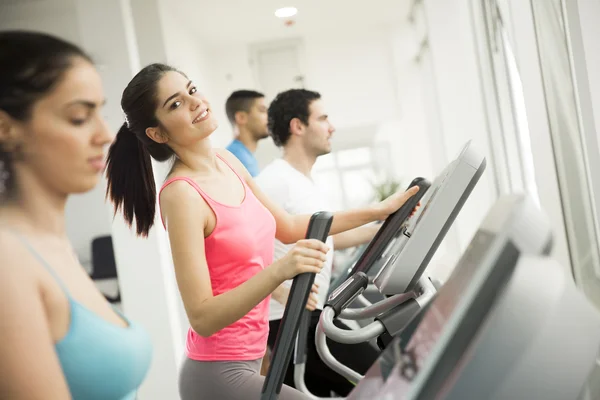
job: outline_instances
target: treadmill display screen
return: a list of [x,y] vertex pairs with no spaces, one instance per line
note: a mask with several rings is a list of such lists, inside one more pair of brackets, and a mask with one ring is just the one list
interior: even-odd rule
[[419,324],[405,346],[400,344],[401,356],[384,387],[383,393],[392,389],[395,396],[408,390],[410,383],[418,374],[425,363],[452,315],[464,293],[471,283],[475,274],[483,259],[488,252],[495,235],[484,231],[478,231],[451,276],[438,293],[436,297],[431,303]]

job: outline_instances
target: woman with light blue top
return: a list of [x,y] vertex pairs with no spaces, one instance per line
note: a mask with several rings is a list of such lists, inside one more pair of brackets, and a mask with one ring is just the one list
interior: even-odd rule
[[30,399],[72,399],[92,400],[133,399],[149,368],[151,357],[150,338],[143,329],[113,309],[98,290],[78,261],[66,234],[65,205],[70,194],[87,192],[95,187],[104,168],[104,149],[113,139],[102,116],[104,98],[100,78],[88,56],[75,46],[56,38],[38,33],[8,31],[0,33],[0,398],[13,400]]

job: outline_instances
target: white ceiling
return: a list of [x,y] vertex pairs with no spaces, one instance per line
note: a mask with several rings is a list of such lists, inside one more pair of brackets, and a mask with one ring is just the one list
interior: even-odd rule
[[[357,29],[363,30],[372,27],[379,27],[396,23],[404,23],[412,0],[376,0],[368,2],[353,0],[182,0],[178,1],[164,0],[176,19],[189,26],[190,31],[199,35],[199,40],[213,46],[229,43],[249,43],[283,38]],[[294,17],[295,23],[292,27],[285,26],[283,20],[273,16],[276,9],[290,6],[296,7],[299,13]]]

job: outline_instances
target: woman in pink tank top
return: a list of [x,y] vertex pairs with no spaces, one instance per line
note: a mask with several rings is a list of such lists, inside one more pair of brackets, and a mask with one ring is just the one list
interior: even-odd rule
[[[268,307],[270,294],[283,282],[305,272],[319,273],[328,250],[323,242],[303,239],[311,215],[292,216],[265,197],[241,163],[227,151],[212,149],[209,136],[218,128],[209,104],[185,74],[163,64],[152,64],[141,70],[132,80],[124,91],[121,104],[127,118],[109,151],[107,167],[108,194],[117,211],[121,209],[127,222],[135,227],[139,235],[146,236],[154,223],[157,197],[151,158],[160,161],[174,160],[173,167],[159,193],[159,200],[162,224],[168,233],[178,285],[191,327],[186,340],[186,359],[181,369],[179,386],[181,399],[259,399],[263,380],[258,371],[265,352],[268,334]],[[416,190],[393,195],[375,206],[334,214],[331,235],[386,217],[398,209]],[[297,243],[286,257],[273,262],[274,237],[285,243]],[[280,400],[308,398],[294,389],[283,387]]]

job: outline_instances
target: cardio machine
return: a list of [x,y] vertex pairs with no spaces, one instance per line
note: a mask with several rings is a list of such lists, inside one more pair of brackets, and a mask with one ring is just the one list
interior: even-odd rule
[[[423,206],[418,214],[399,227],[387,221],[382,227],[347,275],[346,279],[358,272],[365,272],[370,278],[374,277],[389,264],[399,263],[404,270],[397,272],[413,277],[408,281],[404,281],[404,287],[394,287],[394,277],[384,274],[380,277],[379,291],[386,296],[405,292],[418,281],[455,219],[485,170],[487,161],[474,147],[470,140],[461,149],[458,154],[436,178],[422,200]],[[418,234],[418,240],[408,240],[414,234]]]
[[578,290],[566,269],[547,256],[551,247],[551,234],[548,221],[528,197],[520,195],[512,195],[500,199],[489,213],[457,265],[453,273],[423,314],[416,318],[405,331],[394,339],[351,394],[348,399],[376,398],[381,399],[439,400],[486,399],[494,400],[525,399],[563,400],[578,398],[594,365],[600,343],[600,315]]
[[[451,162],[434,181],[422,201],[423,205],[419,213],[409,220],[400,233],[387,243],[386,251],[376,260],[358,261],[353,270],[354,274],[332,293],[321,315],[322,326],[327,337],[334,341],[348,344],[365,342],[376,338],[380,348],[384,348],[392,339],[403,330],[411,319],[423,309],[436,293],[436,287],[424,273],[430,261],[485,169],[486,161],[468,142],[462,149],[456,159]],[[384,295],[392,296],[374,304],[352,309],[346,308],[363,290],[369,279],[366,274],[374,274],[373,285]],[[356,383],[362,379],[361,375],[338,362],[329,351],[324,340],[321,346],[316,346],[320,356],[324,363],[347,379]],[[351,331],[340,329],[332,323],[335,318],[360,320],[373,317],[374,321],[359,329]],[[301,376],[298,372],[295,381],[297,388],[302,388]],[[352,291],[352,287],[356,288],[357,292]]]
[[[424,195],[422,201],[424,205],[415,216],[405,221],[414,205],[410,205],[404,217],[398,218],[397,212],[388,219],[355,265],[352,272],[364,275],[374,268],[381,272],[375,276],[382,276],[382,287],[386,288],[386,294],[396,294],[392,282],[381,274],[391,265],[409,263],[415,277],[414,282],[404,287],[409,289],[401,296],[396,296],[361,310],[350,310],[350,317],[358,319],[379,316],[384,310],[395,309],[386,316],[382,316],[381,320],[394,322],[382,331],[374,332],[373,326],[351,332],[362,334],[367,332],[369,337],[375,337],[385,332],[391,337],[402,328],[414,313],[431,298],[436,291],[429,279],[420,279],[428,263],[460,210],[485,169],[486,160],[475,151],[469,142],[463,148],[456,159],[435,179],[433,186],[424,192],[423,186],[430,186],[423,179],[417,179],[412,183],[423,185],[418,194]],[[307,323],[303,323],[298,332],[298,342],[296,346],[295,369],[296,387],[305,392],[309,392],[303,382]],[[275,398],[282,384],[274,385],[276,392],[268,396],[268,383],[272,374],[270,370],[276,370],[272,363],[263,390],[263,399]],[[397,256],[406,248],[418,253],[418,256],[411,257]],[[353,371],[345,376],[356,383],[362,377]],[[276,343],[273,355],[282,351]],[[404,308],[393,308],[405,302]],[[346,288],[344,283],[335,293]],[[288,330],[289,335],[294,335],[294,331]],[[377,322],[377,329],[383,325]],[[283,335],[281,328],[278,337]],[[352,343],[363,341],[355,339]],[[342,335],[347,331],[339,330]],[[418,245],[407,245],[414,242]],[[288,300],[288,305],[294,303]]]
[[[298,332],[302,332],[302,344],[306,344],[306,333],[310,324],[310,314],[304,308],[310,294],[310,290],[314,281],[315,274],[305,273],[294,278],[276,339],[268,371],[262,390],[261,399],[276,399],[281,390],[284,378]],[[429,183],[421,178],[416,178],[409,187],[419,184],[420,190],[413,196],[397,211],[387,218],[381,229],[377,232],[376,237],[380,237],[385,232],[390,232],[392,226],[397,230],[407,220],[414,209],[427,190]],[[331,213],[325,212],[317,212],[311,217],[305,238],[314,238],[325,242],[329,232],[333,217]],[[305,360],[305,353],[304,348],[299,352],[300,345],[296,345],[296,355],[295,360],[299,360],[301,356]],[[370,247],[373,255],[383,250],[379,248],[374,248]]]

